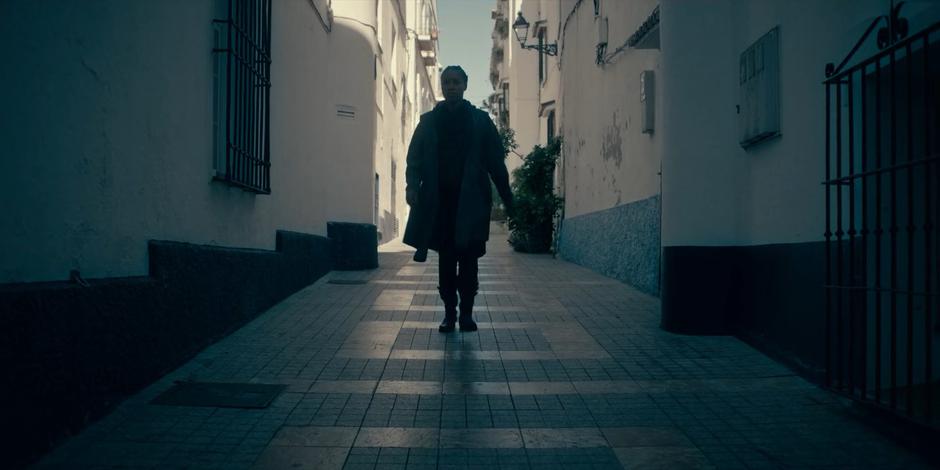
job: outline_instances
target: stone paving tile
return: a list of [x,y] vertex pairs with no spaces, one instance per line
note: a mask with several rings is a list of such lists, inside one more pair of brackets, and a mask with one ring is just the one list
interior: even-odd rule
[[331,427],[309,426],[297,427],[299,426],[284,426],[278,432],[269,444],[273,446],[295,446],[318,447],[352,447],[358,433],[358,429],[351,427]]
[[[624,468],[632,469],[667,470],[715,468],[714,464],[710,463],[703,453],[694,447],[632,447],[628,448],[615,448],[615,454]],[[767,468],[778,468],[774,465]]]
[[312,384],[307,391],[310,393],[363,393],[370,394],[376,389],[377,381],[371,380],[318,380]]
[[524,448],[522,434],[516,429],[458,429],[450,428],[448,429],[441,429],[440,440],[438,447],[445,448],[486,449],[509,448]]
[[[253,321],[118,406],[114,412],[67,441],[39,462],[37,468],[297,468],[396,469],[741,468],[929,468],[921,459],[843,414],[844,400],[805,381],[733,337],[674,336],[659,329],[659,300],[585,269],[542,255],[511,254],[495,235],[481,264],[482,292],[476,306],[479,332],[442,335],[435,330],[444,313],[436,294],[437,272],[434,253],[424,265],[411,262],[411,251],[383,244],[379,270],[333,273],[279,303]],[[179,380],[288,384],[288,388],[268,408],[255,410],[150,405],[149,401]],[[330,279],[366,281],[361,284],[329,284]]]
[[603,434],[596,428],[572,428],[568,429],[548,428],[527,428],[522,430],[522,434],[524,442],[526,448],[572,448],[595,447],[604,447],[609,445]]
[[349,451],[348,447],[270,447],[260,456],[252,468],[263,469],[277,469],[324,470],[343,469]]

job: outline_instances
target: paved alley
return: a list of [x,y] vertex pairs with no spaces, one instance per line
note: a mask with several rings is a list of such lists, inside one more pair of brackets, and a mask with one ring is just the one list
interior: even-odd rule
[[[383,246],[379,270],[329,273],[119,406],[113,413],[57,448],[37,465],[41,468],[308,468],[312,469],[619,468],[927,468],[918,458],[841,413],[841,400],[802,379],[733,337],[694,337],[669,334],[659,329],[659,300],[580,267],[543,255],[513,254],[496,234],[480,267],[481,291],[476,303],[479,332],[440,334],[436,328],[443,315],[436,288],[436,256],[421,265],[412,261],[410,252]],[[283,384],[287,386],[267,408],[251,409],[161,405],[149,403],[179,381]]]

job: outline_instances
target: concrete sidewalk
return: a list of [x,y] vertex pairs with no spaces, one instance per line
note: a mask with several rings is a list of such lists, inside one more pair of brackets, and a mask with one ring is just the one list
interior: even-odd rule
[[[628,286],[550,256],[513,254],[497,234],[481,262],[481,291],[477,301],[479,332],[440,334],[435,329],[443,314],[436,290],[436,256],[423,265],[411,261],[412,251],[393,243],[383,246],[379,269],[365,272],[333,272],[282,302],[234,334],[200,353],[196,358],[119,406],[116,411],[58,448],[39,463],[39,468],[309,468],[313,469],[562,468],[930,468],[918,458],[844,415],[841,399],[805,381],[733,337],[694,337],[673,335],[658,329],[659,301]],[[246,409],[153,405],[149,401],[181,380],[287,384],[288,388],[266,409]],[[339,279],[368,281],[363,284],[332,284]]]

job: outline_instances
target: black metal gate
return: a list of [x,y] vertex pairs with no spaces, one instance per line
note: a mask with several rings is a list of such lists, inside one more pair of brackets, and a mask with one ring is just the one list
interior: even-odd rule
[[[839,66],[826,65],[826,233],[826,385],[832,389],[858,400],[884,407],[897,414],[933,426],[940,424],[940,330],[938,293],[940,289],[940,245],[936,228],[940,215],[940,175],[938,127],[940,112],[940,51],[938,45],[939,22],[913,35],[908,35],[907,21],[900,16],[901,4],[892,5],[890,14],[877,18]],[[876,27],[877,53],[846,67],[856,53],[864,48]]]

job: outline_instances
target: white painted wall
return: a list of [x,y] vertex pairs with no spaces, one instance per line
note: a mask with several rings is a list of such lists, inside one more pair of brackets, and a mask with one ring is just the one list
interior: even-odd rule
[[737,101],[737,57],[731,36],[733,8],[729,1],[717,1],[706,4],[693,4],[667,1],[661,2],[661,78],[663,121],[660,137],[662,141],[662,245],[732,245],[740,243],[742,230],[741,191],[745,176],[745,162],[737,144],[735,105]]
[[[560,88],[560,112],[556,111],[565,141],[563,148],[563,174],[566,218],[603,210],[654,196],[660,192],[659,176],[661,152],[659,124],[653,134],[642,133],[641,125],[640,76],[643,70],[652,70],[658,81],[660,75],[659,50],[628,49],[610,58],[611,63],[600,66],[595,63],[598,23],[608,19],[609,53],[621,45],[647,18],[657,5],[656,0],[641,0],[630,2],[602,1],[600,14],[595,16],[592,2],[578,2],[572,1],[562,2],[560,20],[564,30],[561,36],[561,68],[557,83]],[[654,102],[658,122],[661,114],[658,82]]]
[[[327,220],[371,222],[372,161],[375,123],[369,100],[372,84],[372,56],[368,39],[359,31],[336,22],[328,34],[307,0],[276,1],[273,8],[271,118],[271,195],[256,195],[212,181],[211,63],[213,4],[211,0],[151,2],[49,0],[42,2],[15,0],[0,3],[0,39],[8,47],[0,72],[5,80],[0,95],[6,111],[0,115],[0,136],[5,144],[0,179],[6,191],[0,237],[0,283],[67,279],[69,269],[79,269],[86,278],[143,275],[147,273],[146,241],[152,238],[273,250],[276,228],[324,235]],[[355,105],[360,111],[356,121],[342,121],[335,117],[335,104]]]
[[[511,0],[510,11],[510,32],[508,64],[510,126],[515,132],[517,146],[516,153],[526,156],[538,142],[539,128],[538,110],[539,106],[538,55],[534,50],[523,50],[511,29],[517,12],[521,11],[531,25],[539,16],[539,0]],[[522,164],[522,158],[511,152],[506,161],[507,169],[511,172]],[[532,44],[533,40],[529,38],[526,44]]]
[[[404,138],[403,153],[398,163],[398,179],[403,196],[397,199],[399,214],[402,214],[400,233],[402,236],[410,208],[405,201],[404,192],[407,151],[415,128],[422,114],[432,110],[437,103],[439,94],[439,66],[435,56],[434,64],[426,65],[421,55],[418,43],[418,34],[430,34],[429,29],[437,29],[437,0],[409,0],[406,12],[406,19],[408,34],[407,47],[409,51],[406,66],[410,74],[406,89],[411,105],[406,111],[406,121],[404,125]],[[425,19],[423,15],[426,10],[431,14],[430,24],[424,24]],[[436,40],[432,48],[437,52]]]
[[[371,190],[373,183],[374,163],[371,158],[376,142],[374,103],[369,99],[376,86],[373,76],[373,48],[369,41],[369,31],[358,24],[350,25],[334,20],[331,31],[320,46],[307,44],[313,41],[297,40],[302,28],[310,29],[310,23],[299,20],[293,33],[285,32],[283,43],[304,43],[294,46],[309,49],[302,57],[311,57],[310,61],[303,61],[311,70],[300,73],[292,71],[283,75],[292,77],[298,83],[283,87],[284,91],[282,108],[294,107],[297,120],[307,120],[306,128],[302,130],[285,127],[285,141],[295,140],[307,133],[303,146],[308,150],[309,158],[324,170],[319,179],[324,190],[322,200],[308,202],[312,205],[325,205],[329,221],[372,222],[372,205]],[[336,117],[336,106],[353,106],[357,111],[355,121]],[[309,88],[309,98],[297,102],[294,92]],[[314,69],[323,77],[323,82],[310,75]],[[321,110],[322,115],[310,116],[311,110]],[[326,89],[320,89],[316,83],[327,83]],[[312,53],[310,47],[320,47],[319,51]]]
[[376,149],[375,158],[376,171],[380,178],[380,213],[377,219],[382,236],[381,242],[386,242],[403,233],[405,224],[404,215],[404,185],[403,172],[405,164],[405,149],[406,105],[407,93],[404,76],[406,69],[407,28],[404,15],[406,6],[399,0],[380,0],[379,34],[382,47],[379,63],[379,77],[377,86],[381,86],[381,98],[385,104],[380,108],[384,111],[380,116],[379,145]]
[[[413,32],[415,25],[408,21],[417,21],[415,14],[421,6],[419,1],[397,0],[342,0],[333,2],[336,21],[359,31],[370,40],[375,61],[373,74],[370,61],[369,79],[374,78],[374,102],[371,109],[375,117],[376,141],[372,152],[373,166],[369,194],[370,221],[377,224],[381,236],[380,243],[388,242],[403,233],[407,216],[407,206],[404,196],[404,176],[407,145],[417,121],[416,114],[427,103],[415,104],[418,97],[426,101],[428,80],[413,72],[420,62]],[[374,211],[374,196],[378,192],[378,213]],[[378,187],[373,177],[378,174]]]
[[[662,0],[663,97],[665,121],[663,127],[663,245],[751,245],[821,241],[824,229],[824,166],[825,132],[823,79],[825,63],[841,61],[875,16],[888,13],[888,0],[768,1],[726,0],[705,3]],[[780,29],[780,99],[781,136],[744,151],[737,143],[735,105],[738,101],[737,69],[739,54],[762,35],[778,24]],[[906,6],[902,16],[911,19],[911,33],[938,19],[935,5],[914,3]],[[864,57],[873,53],[870,43],[857,56]]]
[[[560,80],[560,70],[558,64],[558,57],[545,54],[544,58],[545,64],[545,79],[538,85],[538,103],[537,116],[539,120],[536,140],[538,144],[543,145],[547,143],[547,137],[548,111],[557,108]],[[557,43],[559,36],[559,11],[560,3],[556,0],[538,0],[538,17],[543,23],[545,30],[545,45]],[[538,66],[538,53],[530,49],[529,53],[536,55],[536,69]],[[557,134],[557,125],[560,120],[556,112],[556,136]],[[538,44],[536,36],[529,43]],[[536,80],[538,76],[536,71]]]

